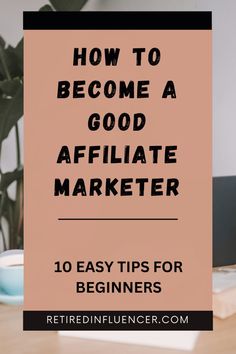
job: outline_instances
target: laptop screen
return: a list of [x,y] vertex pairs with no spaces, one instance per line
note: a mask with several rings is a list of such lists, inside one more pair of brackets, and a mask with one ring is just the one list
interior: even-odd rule
[[213,180],[213,266],[219,266],[236,264],[236,176],[228,176],[226,177],[214,177]]

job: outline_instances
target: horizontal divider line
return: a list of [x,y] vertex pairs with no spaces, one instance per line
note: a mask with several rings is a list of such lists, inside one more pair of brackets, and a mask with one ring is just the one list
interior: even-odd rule
[[98,218],[73,218],[67,217],[65,218],[58,218],[59,221],[124,221],[122,220],[127,221],[178,221],[178,218],[174,217],[158,218],[137,218],[139,217],[134,218],[130,217],[132,218],[102,218],[96,217]]

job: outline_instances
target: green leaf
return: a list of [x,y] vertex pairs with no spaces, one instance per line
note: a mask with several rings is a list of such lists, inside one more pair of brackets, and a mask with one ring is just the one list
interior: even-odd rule
[[[9,196],[7,190],[4,194],[0,195],[0,205],[2,202],[2,216],[4,216],[7,220],[9,224],[10,228],[11,227],[13,219],[13,212],[15,205],[15,200],[11,199]],[[10,214],[9,216],[9,211],[13,211]],[[3,201],[2,199],[3,197]]]
[[0,36],[0,47],[5,48],[5,43],[4,39]]
[[23,37],[15,48],[15,54],[18,60],[18,67],[21,71],[23,76]]
[[4,47],[0,46],[0,76],[1,80],[5,79],[9,79],[11,78],[10,73],[8,69],[6,54],[6,51]]
[[0,191],[4,191],[8,188],[10,184],[17,180],[22,179],[23,175],[23,170],[22,168],[20,169],[16,169],[13,171],[1,174],[0,187]]
[[20,79],[19,78],[15,78],[12,80],[6,80],[0,81],[0,90],[6,95],[12,97],[16,94],[18,89],[19,89],[22,84]]
[[16,202],[10,198],[7,191],[5,191],[5,192],[2,196],[1,201],[1,205],[2,209],[1,212],[1,216],[4,216],[8,223],[9,230],[9,234],[10,246],[11,247],[13,242],[14,242],[15,237],[14,234],[14,211]]
[[18,58],[20,48],[16,50],[16,49],[11,46],[9,46],[6,48],[4,48],[0,46],[0,78],[3,79],[8,79],[8,80],[14,77],[19,77],[23,76],[23,72],[22,59]]
[[6,117],[5,113],[7,109],[9,104],[9,100],[5,98],[0,97],[0,147],[3,139],[1,136],[4,136],[4,128]]
[[21,177],[22,178],[17,181],[16,200],[14,211],[14,232],[16,245],[18,246],[20,239],[20,232],[22,227],[23,219],[23,178]]
[[10,99],[6,98],[1,98],[0,96],[0,145],[7,136],[12,128],[22,116],[23,114],[23,86],[21,85],[17,91],[14,97]]
[[39,9],[39,11],[43,12],[47,11],[45,12],[49,11],[53,11],[52,7],[49,5],[45,5]]
[[86,4],[87,0],[50,0],[50,2],[57,11],[80,11],[85,4]]
[[18,56],[21,49],[21,52],[23,49],[19,47],[19,49],[17,50],[11,46],[8,46],[5,50],[6,60],[9,72],[10,72],[11,78],[19,76],[19,77],[23,76],[23,64],[22,66],[23,60],[23,53],[21,54],[21,58],[20,60]]

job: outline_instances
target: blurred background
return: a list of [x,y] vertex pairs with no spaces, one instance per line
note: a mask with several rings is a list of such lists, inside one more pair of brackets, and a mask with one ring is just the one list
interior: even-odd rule
[[[22,88],[23,84],[22,49],[22,11],[38,10],[44,6],[44,10],[51,10],[48,6],[53,4],[55,10],[74,10],[79,3],[84,5],[81,11],[199,11],[210,10],[213,14],[213,177],[213,187],[214,201],[213,205],[214,265],[221,266],[213,271],[213,297],[214,323],[214,332],[201,334],[194,351],[195,354],[236,354],[236,264],[236,242],[236,161],[235,157],[236,147],[236,102],[235,95],[236,69],[235,65],[236,53],[236,23],[235,19],[236,9],[236,0],[87,0],[10,0],[0,0],[0,263],[4,260],[1,256],[2,251],[11,248],[23,248],[23,125]],[[15,353],[78,353],[78,346],[81,353],[102,353],[107,352],[144,353],[143,347],[133,346],[112,346],[104,342],[84,341],[60,337],[53,333],[22,333],[22,313],[20,307],[10,307],[0,304],[0,353],[6,354]],[[176,341],[176,348],[194,348],[198,334],[188,333],[170,340],[169,333],[165,346],[169,346],[170,342]],[[17,298],[0,293],[0,303],[22,303],[23,296]],[[145,349],[145,353],[182,354],[182,351],[172,351],[161,349]],[[23,264],[23,252],[10,255],[16,264]],[[10,259],[9,253],[5,259]],[[232,267],[222,267],[229,264]],[[163,336],[158,339],[163,342]]]

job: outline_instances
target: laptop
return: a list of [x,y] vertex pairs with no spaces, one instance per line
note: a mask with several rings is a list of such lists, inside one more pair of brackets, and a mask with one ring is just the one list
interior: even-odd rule
[[222,266],[236,264],[236,176],[228,176],[226,177],[214,177],[213,180],[213,266]]

